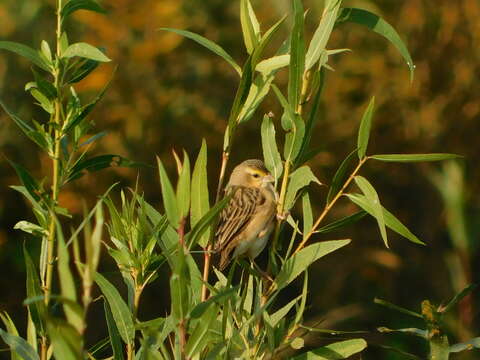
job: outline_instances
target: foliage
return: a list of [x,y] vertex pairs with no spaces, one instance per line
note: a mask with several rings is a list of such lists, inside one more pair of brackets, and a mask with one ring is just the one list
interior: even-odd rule
[[[115,359],[199,359],[234,358],[261,359],[281,357],[284,352],[295,351],[295,359],[327,359],[346,358],[364,350],[368,344],[361,338],[338,341],[313,349],[305,343],[306,334],[320,329],[304,326],[308,293],[308,269],[315,261],[349,244],[351,239],[312,242],[314,235],[329,232],[353,223],[368,213],[376,220],[382,240],[388,248],[387,227],[414,243],[423,244],[395,216],[381,205],[378,193],[369,180],[358,174],[368,160],[403,162],[434,161],[456,158],[454,154],[393,154],[367,155],[375,108],[373,97],[360,121],[356,148],[339,167],[330,185],[325,207],[316,218],[308,196],[312,186],[322,184],[306,161],[314,155],[311,143],[326,71],[331,69],[328,58],[346,49],[327,49],[328,40],[335,26],[349,21],[367,26],[387,39],[399,50],[413,74],[413,63],[406,47],[394,29],[383,19],[365,9],[343,8],[341,0],[326,0],[322,16],[310,42],[305,35],[305,10],[301,0],[292,1],[291,28],[273,57],[264,55],[285,24],[286,15],[264,32],[249,0],[240,0],[240,20],[247,57],[242,67],[218,44],[193,32],[168,28],[161,29],[190,38],[225,60],[240,77],[225,128],[221,168],[216,195],[210,196],[207,181],[207,143],[203,142],[192,171],[188,153],[183,152],[183,160],[175,153],[178,181],[172,181],[162,160],[157,158],[164,213],[157,210],[136,189],[129,195],[120,191],[121,204],[117,205],[107,190],[66,240],[64,228],[71,214],[59,206],[59,195],[65,185],[86,175],[112,166],[134,167],[140,165],[118,155],[88,156],[90,146],[103,137],[103,133],[88,135],[93,128],[90,115],[107,90],[108,84],[91,102],[84,104],[75,90],[76,84],[91,75],[99,65],[111,61],[102,50],[84,42],[70,43],[64,25],[71,15],[80,9],[104,14],[103,8],[93,0],[58,0],[55,50],[44,39],[38,51],[26,45],[7,41],[0,42],[0,49],[11,51],[31,61],[34,80],[24,86],[45,113],[43,121],[26,122],[0,101],[1,106],[25,135],[51,158],[52,172],[47,182],[36,179],[24,166],[11,162],[23,186],[13,187],[30,201],[37,223],[20,220],[15,227],[42,240],[38,271],[25,247],[25,265],[27,276],[28,333],[26,339],[20,336],[14,323],[6,313],[1,316],[5,327],[0,334],[11,350],[12,358],[35,359],[95,359],[98,349],[85,344],[86,316],[93,299],[92,288],[95,282],[101,290],[109,335],[107,352]],[[211,251],[216,219],[229,200],[221,197],[228,161],[235,148],[234,140],[239,126],[254,118],[257,109],[271,90],[283,111],[279,122],[270,114],[264,116],[260,130],[265,163],[279,184],[278,219],[269,251],[268,280],[253,267],[240,262],[242,272],[240,280],[235,277],[236,263],[227,276],[211,265]],[[137,318],[142,294],[162,273],[161,267],[168,268],[171,310],[164,316],[142,322]],[[127,289],[126,299],[109,279],[97,272],[105,221],[110,240],[104,245],[116,264]],[[361,212],[325,225],[324,221],[339,199],[344,197],[360,207]],[[303,275],[302,292],[285,305],[281,299],[282,291]],[[286,94],[275,82],[277,73],[285,66],[289,71]],[[302,203],[302,228],[290,212],[300,198]],[[282,152],[274,135],[280,129],[284,138]],[[194,254],[198,250],[204,254],[203,272]],[[362,193],[352,193],[349,186],[354,182]],[[54,287],[54,270],[58,273],[59,290]],[[358,161],[352,172],[348,171],[356,154]],[[110,215],[104,220],[105,207]]]

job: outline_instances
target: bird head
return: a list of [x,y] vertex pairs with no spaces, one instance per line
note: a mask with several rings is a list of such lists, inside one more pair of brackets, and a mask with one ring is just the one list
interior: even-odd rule
[[261,160],[254,159],[250,159],[243,162],[237,166],[233,170],[229,181],[228,186],[244,186],[257,188],[268,187],[272,187],[272,183],[275,181],[273,177],[266,168],[264,164]]

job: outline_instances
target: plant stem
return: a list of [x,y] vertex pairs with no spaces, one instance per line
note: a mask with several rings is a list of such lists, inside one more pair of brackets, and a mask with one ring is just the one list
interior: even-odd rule
[[45,298],[44,301],[46,306],[48,306],[50,299],[52,283],[53,267],[53,263],[55,255],[54,250],[54,244],[56,235],[56,231],[55,222],[56,224],[55,207],[58,199],[59,185],[60,140],[61,133],[60,129],[61,117],[61,91],[60,76],[61,78],[60,61],[61,16],[62,0],[58,0],[56,12],[57,18],[56,41],[56,51],[57,55],[54,73],[54,85],[57,91],[57,96],[54,103],[55,109],[53,118],[54,126],[54,145],[52,181],[52,202],[50,212],[49,234],[47,240],[47,267],[44,294]]
[[306,235],[294,252],[295,255],[298,252],[304,247],[306,243],[313,234],[320,224],[325,217],[339,198],[343,195],[346,189],[350,184],[360,169],[368,158],[364,156],[364,158],[360,160],[357,166],[342,187],[331,201],[327,204],[309,232]]
[[[208,281],[210,270],[211,261],[212,241],[209,241],[204,256],[203,281],[201,295],[201,301],[207,300],[208,294],[208,289],[206,285]],[[225,176],[226,167],[229,159],[229,154],[228,150],[224,150],[222,154],[222,161],[217,189],[215,200],[215,204],[220,200],[221,194],[221,189],[222,189]],[[212,231],[211,239],[213,239],[214,235]]]

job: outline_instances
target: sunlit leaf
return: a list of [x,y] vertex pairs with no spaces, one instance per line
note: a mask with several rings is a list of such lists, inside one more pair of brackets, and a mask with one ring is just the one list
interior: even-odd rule
[[80,43],[76,43],[69,45],[67,49],[63,52],[62,57],[64,58],[79,57],[93,60],[101,62],[107,62],[111,61],[104,53],[97,48],[87,43],[81,42]]
[[217,293],[206,300],[196,305],[192,310],[190,314],[191,318],[200,318],[212,304],[221,302],[235,294],[238,289],[238,286],[223,289]]
[[406,46],[394,28],[383,19],[375,14],[363,9],[353,8],[343,8],[338,18],[338,23],[351,22],[365,26],[389,40],[398,50],[406,62],[409,68],[411,81],[413,79],[415,67],[409,52]]
[[261,127],[262,147],[263,151],[263,155],[266,167],[274,177],[276,180],[280,177],[283,171],[283,166],[282,161],[277,145],[275,135],[275,128],[271,116],[266,114],[263,119]]
[[244,42],[248,53],[251,54],[257,46],[259,42],[260,38],[260,31],[259,24],[251,4],[249,0],[240,0],[240,18],[243,35]]
[[286,195],[285,202],[285,209],[289,210],[294,204],[298,191],[312,182],[314,182],[320,185],[322,184],[313,173],[310,168],[310,167],[305,165],[299,168],[292,173],[291,173]]
[[292,358],[292,360],[329,360],[348,359],[349,357],[362,351],[367,347],[367,342],[363,339],[351,339],[343,341],[334,343],[312,350],[308,352]]
[[373,186],[368,182],[368,180],[361,176],[355,176],[354,180],[365,196],[365,199],[368,201],[373,213],[373,217],[377,220],[378,225],[381,235],[387,249],[389,246],[386,232],[385,221],[383,213],[383,208],[381,204],[377,193]]
[[454,159],[462,158],[462,156],[454,154],[444,153],[431,153],[427,154],[382,154],[369,156],[369,158],[386,162],[425,162],[440,161]]
[[302,203],[303,225],[303,235],[305,239],[306,234],[308,234],[312,228],[313,222],[313,217],[312,208],[309,195],[306,191],[302,196]]
[[324,51],[336,21],[338,12],[340,8],[342,1],[334,1],[332,2],[326,3],[326,8],[323,14],[318,27],[316,29],[308,48],[306,55],[306,60],[305,69],[308,70],[312,68],[319,60],[322,53]]
[[39,55],[37,51],[26,45],[15,42],[5,41],[0,41],[0,49],[8,50],[28,59],[34,64],[46,71],[50,71],[49,66],[45,62]]
[[109,305],[112,312],[113,318],[117,327],[121,337],[125,343],[129,344],[133,343],[135,333],[135,329],[132,316],[128,307],[115,287],[104,277],[97,272],[95,275],[95,281],[99,286]]
[[289,54],[285,54],[283,55],[279,55],[268,58],[259,62],[256,67],[255,70],[262,73],[266,75],[270,74],[275,71],[287,66],[290,64],[290,56]]
[[304,31],[304,10],[301,0],[293,0],[293,12],[294,20],[293,27],[290,38],[290,61],[289,72],[288,95],[288,102],[295,112],[297,111],[301,98],[302,82],[305,66],[305,54]]
[[241,68],[225,50],[217,44],[206,38],[197,34],[184,30],[169,28],[160,28],[159,30],[169,31],[180,35],[190,39],[194,41],[208,49],[221,57],[230,64],[239,75],[243,74],[242,73]]
[[179,217],[182,218],[186,217],[188,215],[190,207],[191,176],[190,171],[190,161],[186,152],[184,150],[184,161],[182,165],[182,171],[181,171],[177,185],[177,190],[176,194],[177,198],[177,202],[179,210]]
[[212,323],[216,319],[218,310],[216,306],[211,306],[203,315],[198,322],[191,335],[187,342],[185,351],[188,358],[191,358],[198,354],[206,348],[209,344],[208,337],[208,333],[211,329]]
[[274,282],[277,286],[280,289],[286,286],[304,271],[314,262],[320,258],[350,243],[351,240],[335,240],[333,241],[324,241],[310,245],[301,250],[288,259],[283,265]]
[[[389,228],[394,231],[411,241],[418,244],[425,245],[421,240],[408,230],[395,216],[383,207],[383,216],[385,221],[385,225]],[[346,194],[347,197],[356,204],[368,213],[373,216],[374,213],[372,208],[369,203],[363,195],[357,194]]]
[[[202,140],[202,145],[195,163],[192,176],[191,207],[190,219],[192,229],[208,211],[210,207],[209,202],[208,180],[207,171],[207,146],[205,140]],[[211,228],[208,228],[200,238],[198,242],[200,246],[205,247],[210,237]]]
[[361,121],[358,133],[357,150],[358,156],[360,160],[365,157],[370,135],[371,126],[374,109],[375,101],[375,97],[372,97],[369,104],[364,113]]

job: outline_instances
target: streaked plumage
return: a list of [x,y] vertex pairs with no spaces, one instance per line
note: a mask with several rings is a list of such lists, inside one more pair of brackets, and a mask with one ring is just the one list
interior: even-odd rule
[[220,269],[222,270],[235,258],[247,255],[251,260],[258,256],[264,248],[273,229],[276,210],[276,193],[272,184],[273,178],[260,160],[245,160],[233,170],[225,191],[226,195],[233,194],[229,203],[222,212],[216,234],[215,251],[221,252]]

